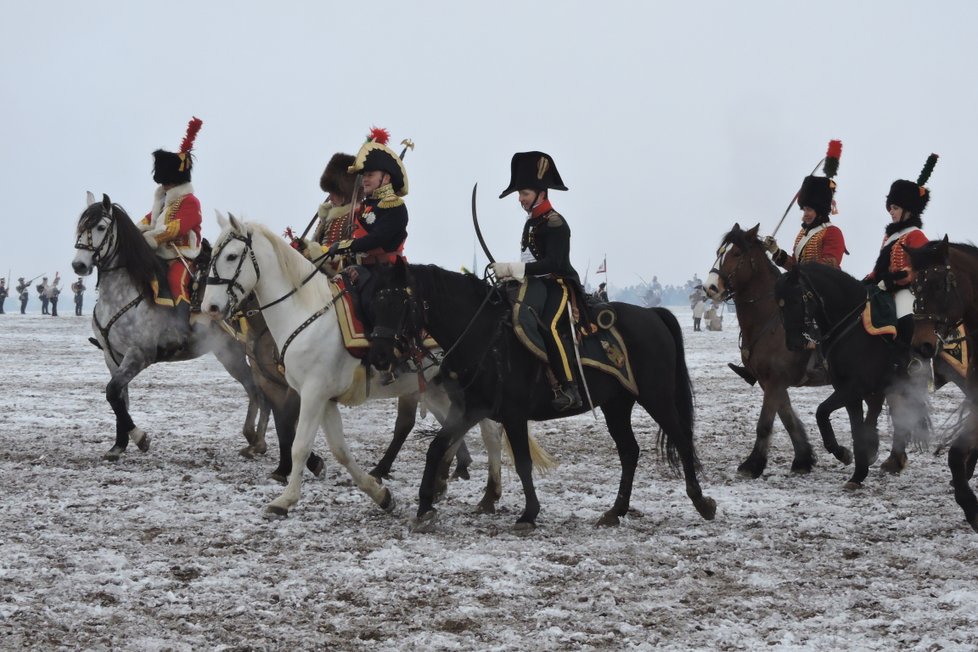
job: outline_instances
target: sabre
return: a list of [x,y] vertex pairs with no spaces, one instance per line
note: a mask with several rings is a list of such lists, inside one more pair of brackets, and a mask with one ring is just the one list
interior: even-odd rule
[[[799,196],[799,192],[796,192],[792,199],[789,203],[783,215],[771,235],[772,239],[776,235],[786,217]],[[809,176],[814,175],[820,166],[827,160],[823,157],[815,166]]]
[[490,263],[494,263],[495,261],[485,241],[478,222],[476,206],[477,192],[477,182],[473,188],[472,194],[471,207],[473,222],[477,238],[485,255]]
[[597,421],[596,409],[592,400],[585,376],[579,349],[578,341],[575,332],[573,317],[569,306],[567,306],[567,313],[571,331],[571,337],[574,347],[575,356],[583,388],[594,418]]

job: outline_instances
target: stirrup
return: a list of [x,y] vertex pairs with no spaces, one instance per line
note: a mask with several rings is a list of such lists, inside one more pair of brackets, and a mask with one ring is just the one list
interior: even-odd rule
[[565,411],[578,408],[583,404],[575,383],[570,383],[565,386],[554,388],[555,397],[552,401],[552,407],[558,411]]

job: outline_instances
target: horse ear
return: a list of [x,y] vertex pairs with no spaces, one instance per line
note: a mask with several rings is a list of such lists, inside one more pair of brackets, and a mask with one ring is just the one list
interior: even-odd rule
[[739,222],[735,222],[735,223],[731,231],[733,232],[740,231],[741,229]]
[[759,230],[759,223],[757,223],[757,224],[746,232],[747,236],[752,238],[756,238]]
[[90,206],[96,203],[96,199],[94,195],[91,191],[86,191],[86,206]]
[[111,200],[107,194],[103,193],[102,205],[107,214],[111,215],[112,209],[112,204]]
[[219,210],[215,208],[215,212],[219,226],[223,230],[229,226],[229,221]]
[[229,222],[232,229],[239,233],[244,234],[245,230],[242,224],[233,214],[229,212],[228,215]]
[[949,242],[947,234],[945,234],[944,238],[939,242],[937,248],[938,252],[941,257],[945,262],[948,260],[949,252]]

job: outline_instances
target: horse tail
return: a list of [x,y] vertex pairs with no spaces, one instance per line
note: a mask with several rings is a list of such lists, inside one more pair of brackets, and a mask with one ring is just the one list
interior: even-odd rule
[[[675,379],[676,405],[684,435],[689,437],[689,444],[696,466],[700,465],[693,446],[694,410],[693,388],[685,358],[682,329],[675,315],[665,307],[654,307],[650,309],[658,314],[670,332],[674,341],[676,349]],[[679,455],[676,442],[668,437],[660,428],[658,433],[657,442],[660,453],[664,453],[669,465],[678,472],[681,468],[681,459]]]
[[[528,434],[528,441],[531,459],[534,468],[542,474],[545,474],[557,467],[559,463],[539,442],[532,434]],[[503,447],[510,462],[515,458],[505,428],[502,429],[503,436],[502,441]]]

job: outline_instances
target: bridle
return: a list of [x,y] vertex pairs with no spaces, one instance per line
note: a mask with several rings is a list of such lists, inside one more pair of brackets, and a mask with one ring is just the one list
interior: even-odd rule
[[[206,280],[206,285],[226,285],[227,306],[225,314],[232,315],[238,312],[238,308],[252,293],[245,290],[238,280],[242,271],[246,256],[241,255],[233,274],[230,278],[222,278],[217,274],[216,266],[223,248],[233,240],[237,240],[243,243],[247,252],[256,276],[256,283],[260,278],[261,272],[253,249],[251,233],[244,236],[230,230],[227,235],[213,249],[211,265]],[[259,312],[264,307],[260,306],[252,310]],[[240,290],[240,294],[234,290]]]
[[[828,343],[827,349],[823,350],[823,354],[826,358],[834,343],[830,339],[840,337],[856,326],[860,321],[854,317],[859,316],[865,308],[865,300],[861,301],[852,309],[848,311],[838,320],[832,323],[828,315],[823,298],[816,290],[805,272],[799,269],[798,273],[799,283],[804,310],[805,327],[802,334],[817,346],[824,346]],[[819,335],[821,328],[818,322],[818,316],[810,309],[810,305],[814,305],[821,315],[821,320],[829,326],[825,332]]]
[[[914,277],[911,284],[911,288],[914,295],[914,319],[920,321],[931,321],[946,328],[956,328],[961,322],[960,318],[956,323],[951,324],[946,311],[939,312],[932,307],[928,309],[924,288],[928,286],[928,280],[933,279],[939,282],[943,276],[943,296],[951,297],[957,288],[957,281],[950,264],[946,263],[942,266],[938,265],[914,272]],[[937,297],[931,296],[932,303]]]
[[[732,270],[728,273],[721,271],[727,256],[734,246],[738,246],[732,242],[728,242],[720,246],[717,252],[717,258],[713,266],[709,271],[710,274],[715,273],[724,286],[724,290],[720,297],[720,300],[727,301],[735,297],[736,291],[732,279],[736,277],[739,270],[745,259],[749,261],[750,269],[752,276],[756,271],[754,257],[750,255],[749,248],[740,247],[742,254],[734,265]],[[741,299],[741,301],[749,303],[757,301],[758,297],[747,299]]]
[[92,233],[98,222],[78,233],[74,249],[92,252],[92,266],[98,268],[102,271],[110,271],[111,268],[101,268],[102,261],[110,261],[114,258],[118,244],[114,210],[110,205],[107,210],[103,205],[100,221],[107,220],[109,224],[106,235],[96,248],[94,244]]

